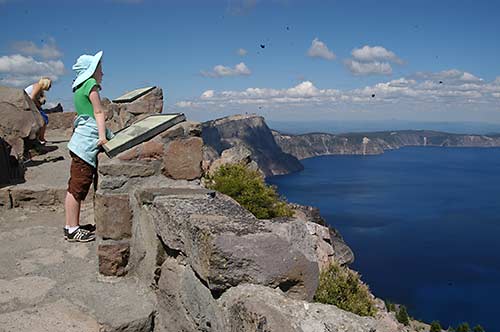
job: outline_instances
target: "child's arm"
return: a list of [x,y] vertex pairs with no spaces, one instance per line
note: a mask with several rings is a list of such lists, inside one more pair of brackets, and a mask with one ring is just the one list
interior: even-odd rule
[[30,97],[33,101],[38,110],[39,109],[41,108],[41,105],[39,99],[40,94],[43,92],[39,83],[34,83]]
[[99,138],[98,145],[102,145],[107,143],[106,135],[105,122],[105,115],[103,111],[98,90],[97,87],[94,87],[89,94],[89,98],[92,104],[95,118],[97,123]]

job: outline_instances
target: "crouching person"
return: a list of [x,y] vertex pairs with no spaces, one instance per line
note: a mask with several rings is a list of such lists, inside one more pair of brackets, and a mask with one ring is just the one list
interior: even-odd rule
[[103,75],[101,59],[103,53],[101,51],[94,55],[81,55],[72,67],[76,74],[76,78],[73,83],[74,101],[77,117],[74,122],[74,131],[68,146],[72,160],[70,170],[70,177],[65,202],[65,215],[66,223],[64,229],[65,239],[72,242],[87,242],[95,240],[95,224],[80,225],[80,217],[81,203],[86,197],[93,182],[95,191],[97,187],[97,155],[102,145],[114,135],[105,127],[105,115],[101,105],[99,93]]

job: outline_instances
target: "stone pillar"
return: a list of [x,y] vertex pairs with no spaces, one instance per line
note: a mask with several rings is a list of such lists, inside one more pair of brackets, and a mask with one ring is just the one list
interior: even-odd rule
[[106,276],[124,276],[127,272],[127,266],[130,253],[130,241],[132,234],[132,220],[133,214],[130,205],[129,193],[112,193],[99,190],[95,194],[94,205],[96,230],[96,234],[99,242],[97,250],[99,266],[99,273]]

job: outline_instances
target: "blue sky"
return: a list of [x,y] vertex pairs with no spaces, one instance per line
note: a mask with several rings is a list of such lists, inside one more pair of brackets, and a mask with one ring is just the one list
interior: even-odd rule
[[183,112],[195,120],[213,119],[225,115],[245,112],[263,114],[268,120],[305,121],[467,121],[500,123],[500,19],[500,1],[374,1],[267,1],[263,0],[215,1],[44,1],[0,0],[0,85],[24,86],[43,74],[53,77],[55,82],[47,97],[53,103],[61,102],[67,111],[72,108],[71,82],[74,77],[71,67],[80,54],[104,51],[104,77],[102,95],[112,99],[129,90],[149,85],[161,86],[164,90],[166,112]]

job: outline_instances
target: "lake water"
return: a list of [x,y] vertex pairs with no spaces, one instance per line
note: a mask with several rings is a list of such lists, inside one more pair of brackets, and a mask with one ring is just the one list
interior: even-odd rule
[[269,178],[268,182],[278,186],[279,191],[288,201],[318,207],[328,223],[338,229],[355,253],[356,260],[352,267],[360,272],[376,296],[406,305],[413,317],[426,321],[439,320],[444,328],[466,321],[472,326],[480,324],[489,332],[500,332],[498,317],[500,313],[500,149],[409,147],[374,156],[325,156],[302,160],[306,170],[298,173]]

